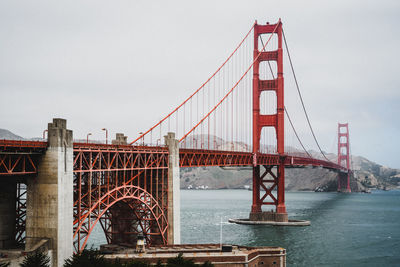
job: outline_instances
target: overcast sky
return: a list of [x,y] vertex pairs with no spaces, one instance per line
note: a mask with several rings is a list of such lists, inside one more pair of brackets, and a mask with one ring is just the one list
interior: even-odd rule
[[[39,137],[53,117],[66,118],[75,138],[85,138],[88,132],[93,132],[93,138],[104,139],[103,127],[109,128],[110,136],[122,131],[132,140],[139,132],[147,129],[191,93],[219,66],[241,39],[256,19],[261,23],[282,19],[305,102],[316,133],[324,150],[335,152],[337,122],[349,122],[352,152],[387,166],[400,168],[399,146],[400,142],[400,75],[399,71],[400,25],[400,1],[348,1],[174,1],[4,1],[0,2],[0,126],[24,137]],[[286,103],[295,101],[295,90],[286,77]],[[302,133],[307,133],[306,125],[297,125]]]

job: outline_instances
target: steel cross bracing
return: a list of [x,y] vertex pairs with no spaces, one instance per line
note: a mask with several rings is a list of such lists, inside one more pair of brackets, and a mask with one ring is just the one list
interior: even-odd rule
[[[80,251],[84,248],[95,225],[99,222],[106,234],[107,241],[111,243],[111,240],[126,243],[131,243],[135,241],[134,237],[141,231],[145,236],[148,245],[161,244],[168,244],[167,231],[168,227],[167,212],[168,199],[167,195],[168,189],[168,152],[165,147],[153,148],[145,148],[126,146],[80,144],[74,143],[74,231],[75,249]],[[118,204],[132,211],[131,216],[126,220],[127,214],[119,214]],[[124,221],[129,221],[129,223],[120,224]]]
[[16,175],[14,176],[37,174],[37,167],[40,156],[43,153],[47,146],[47,142],[24,141],[6,140],[0,140],[0,175]]

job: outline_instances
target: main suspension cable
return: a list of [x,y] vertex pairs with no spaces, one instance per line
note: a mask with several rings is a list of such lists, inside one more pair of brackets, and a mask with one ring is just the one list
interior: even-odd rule
[[311,158],[313,157],[310,154],[305,148],[296,131],[293,124],[288,112],[286,108],[286,107],[285,105],[284,109],[290,124],[294,132],[296,137],[306,154]]
[[[286,115],[293,130],[298,141],[307,155],[311,158],[313,158],[312,157],[306,149],[303,144],[297,133],[297,132],[293,124],[289,114],[286,108],[286,106],[284,106],[284,110]],[[273,71],[271,65],[269,61],[267,61],[273,79],[275,79]],[[262,45],[264,49],[264,52],[266,52],[263,41],[262,36],[260,36],[260,38]]]
[[184,105],[194,96],[198,96],[198,92],[203,89],[206,84],[220,72],[220,71],[228,62],[238,50],[239,49],[255,27],[256,23],[254,23],[243,39],[241,41],[239,44],[222,64],[205,82],[193,93],[178,106],[166,116],[162,119],[156,124],[148,130],[142,134],[128,145],[132,145],[141,139],[155,128],[160,125],[167,119],[169,120],[170,117],[178,110]]
[[290,54],[287,43],[284,31],[282,28],[283,37],[286,49],[292,72],[295,82],[298,94],[301,101],[302,106],[308,123],[310,129],[313,136],[314,140],[318,147],[320,151],[324,158],[328,161],[330,161],[326,156],[322,150],[318,142],[315,134],[311,125],[309,117],[306,110],[300,90],[296,75],[294,69]]
[[[240,78],[234,85],[225,95],[216,105],[213,109],[212,109],[188,132],[180,139],[179,138],[179,142],[180,142],[184,139],[202,123],[206,118],[210,116],[210,114],[214,112],[224,101],[233,91],[243,79],[247,74],[251,70],[255,63],[257,61],[261,54],[261,52],[258,53],[258,54],[252,62],[251,64]],[[271,35],[267,41],[265,45],[265,46],[268,45],[268,44],[271,39],[272,35]],[[275,33],[277,29],[278,25],[277,23],[272,33]],[[265,49],[265,48],[266,47],[262,48]]]

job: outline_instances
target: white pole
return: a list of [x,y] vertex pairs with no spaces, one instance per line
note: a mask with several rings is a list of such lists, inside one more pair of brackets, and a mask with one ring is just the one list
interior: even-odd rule
[[221,216],[220,227],[220,247],[222,250],[222,218]]

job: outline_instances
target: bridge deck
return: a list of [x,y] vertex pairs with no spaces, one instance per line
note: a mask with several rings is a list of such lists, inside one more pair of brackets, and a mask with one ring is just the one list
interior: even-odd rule
[[[319,167],[347,172],[347,169],[333,162],[312,158],[288,155],[280,156],[276,154],[260,154],[255,158],[252,153],[248,152],[225,151],[196,149],[180,149],[180,167],[187,167],[214,166],[233,166],[274,165],[278,165],[280,161],[284,161],[286,167],[293,168],[307,166]],[[47,142],[40,141],[8,140],[0,140],[0,175],[14,175],[33,174],[37,173],[38,155],[43,154],[47,147]],[[89,143],[82,143],[74,142],[74,154],[91,152],[96,153],[109,153],[123,155],[121,158],[124,163],[122,168],[129,169],[143,168],[148,163],[150,167],[154,162],[154,157],[150,155],[168,154],[168,147],[160,146],[142,146],[120,145]],[[121,168],[121,166],[113,165],[114,161],[101,165],[95,165],[91,166],[91,170],[99,168],[97,171],[110,170],[116,168]],[[73,171],[83,171],[81,169]],[[141,159],[136,161],[134,159]]]
[[43,154],[47,146],[47,142],[31,141],[9,140],[0,140],[0,175],[31,175],[37,173],[37,166],[38,160],[41,154]]

